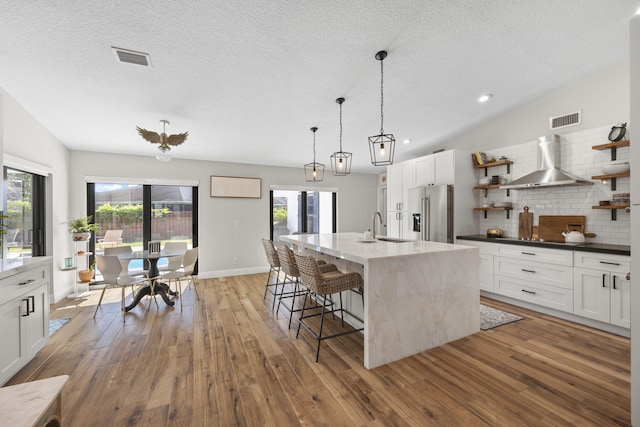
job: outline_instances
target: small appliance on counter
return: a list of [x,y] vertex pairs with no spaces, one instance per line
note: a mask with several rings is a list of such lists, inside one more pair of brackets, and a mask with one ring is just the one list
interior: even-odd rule
[[487,238],[499,238],[503,237],[503,232],[501,229],[497,228],[491,228],[486,231]]

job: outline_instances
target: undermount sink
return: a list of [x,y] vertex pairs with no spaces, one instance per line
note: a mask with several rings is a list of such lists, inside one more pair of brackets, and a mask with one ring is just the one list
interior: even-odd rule
[[390,242],[395,243],[399,243],[410,242],[413,240],[407,240],[383,236],[381,237],[377,237],[376,239],[380,241]]

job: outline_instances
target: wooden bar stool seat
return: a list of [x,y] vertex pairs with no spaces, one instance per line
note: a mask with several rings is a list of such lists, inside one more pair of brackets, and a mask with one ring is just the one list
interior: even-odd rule
[[[323,330],[325,314],[330,313],[340,312],[343,326],[344,326],[344,312],[356,317],[343,308],[341,292],[353,290],[363,295],[364,283],[361,274],[354,272],[345,273],[338,271],[323,273],[320,269],[315,259],[311,256],[306,256],[295,253],[295,257],[302,283],[307,289],[298,326],[296,338],[299,334],[301,325],[317,340],[316,361],[318,361],[321,341],[360,331],[365,328],[343,330],[338,333],[325,336]],[[323,299],[319,312],[306,313],[306,298],[314,295]],[[307,319],[320,315],[319,331],[313,331]],[[340,307],[336,309],[332,303],[327,304],[327,299],[334,294],[340,294]]]
[[[289,311],[289,330],[291,325],[293,314],[295,312],[301,312],[303,308],[296,308],[295,303],[296,297],[302,295],[305,291],[301,289],[299,280],[300,274],[296,261],[293,250],[284,244],[280,243],[274,243],[282,271],[285,272],[285,276],[282,287],[276,312],[279,311],[280,304]],[[328,264],[323,261],[317,261],[320,270],[326,272],[337,271],[337,267],[332,264]],[[286,293],[284,285],[288,283],[294,287]],[[283,302],[283,299],[291,299],[291,306],[287,305],[287,302]]]

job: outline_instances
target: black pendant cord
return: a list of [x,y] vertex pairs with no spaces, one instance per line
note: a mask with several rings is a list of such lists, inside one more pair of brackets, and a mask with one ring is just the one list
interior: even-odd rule
[[342,102],[339,103],[340,113],[339,119],[340,131],[339,137],[340,153],[342,153],[343,152],[342,147],[343,126],[342,123]]
[[311,128],[311,129],[313,133],[313,169],[315,172],[316,168],[316,137],[315,137],[317,129],[316,127]]
[[380,60],[381,72],[381,121],[381,125],[380,134],[383,135],[384,133],[383,127],[384,117],[384,108],[383,110],[384,102],[383,81],[384,77],[383,70],[383,62],[384,58]]

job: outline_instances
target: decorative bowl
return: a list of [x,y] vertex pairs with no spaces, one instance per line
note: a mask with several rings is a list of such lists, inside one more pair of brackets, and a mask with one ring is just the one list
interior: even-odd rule
[[479,179],[478,183],[480,184],[478,185],[489,185],[491,182],[491,178],[489,177],[484,177],[480,179]]
[[628,172],[630,169],[630,164],[627,162],[621,162],[619,163],[612,163],[608,165],[603,166],[603,172],[608,175],[619,174]]

